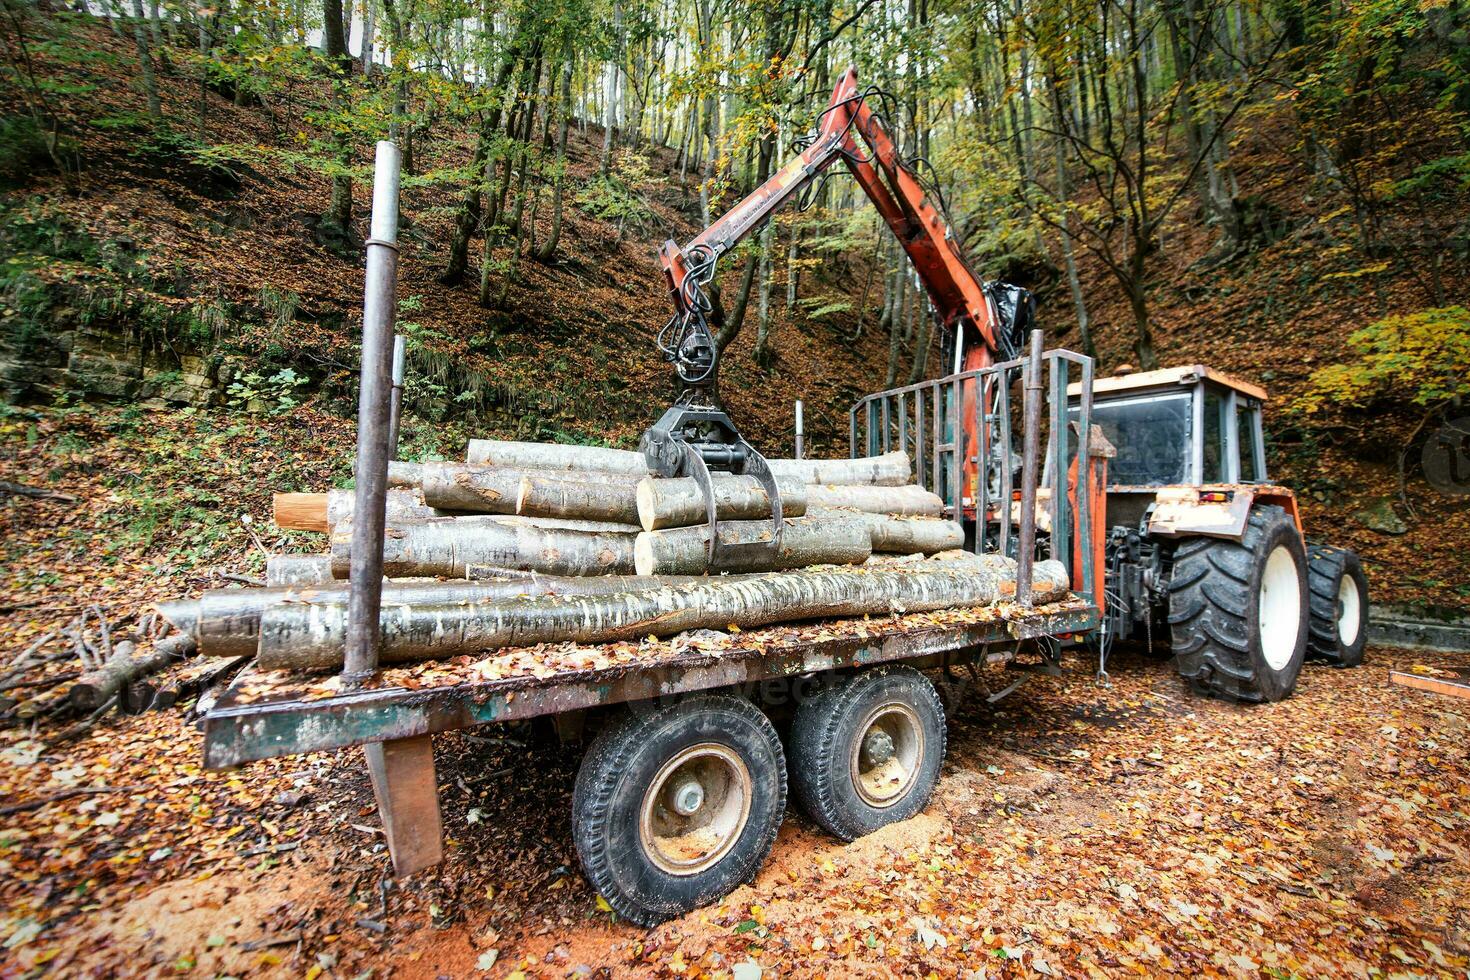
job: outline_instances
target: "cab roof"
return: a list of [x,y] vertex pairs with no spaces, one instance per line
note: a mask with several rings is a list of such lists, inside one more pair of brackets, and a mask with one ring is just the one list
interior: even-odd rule
[[[1093,382],[1093,395],[1097,395],[1174,385],[1187,385],[1203,378],[1233,389],[1250,397],[1264,401],[1268,398],[1266,390],[1257,385],[1239,379],[1199,364],[1194,364],[1143,372],[1118,375],[1097,379]],[[1080,381],[1069,385],[1068,396],[1080,395],[1081,391]]]

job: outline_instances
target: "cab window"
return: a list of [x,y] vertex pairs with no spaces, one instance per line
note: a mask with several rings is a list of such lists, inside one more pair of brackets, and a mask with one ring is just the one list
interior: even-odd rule
[[1256,421],[1258,417],[1259,408],[1246,403],[1245,399],[1238,397],[1236,417],[1237,431],[1237,440],[1240,456],[1240,481],[1245,482],[1263,482],[1266,475],[1257,468],[1258,446]]
[[1230,421],[1227,416],[1228,402],[1224,395],[1207,384],[1204,389],[1202,474],[1199,482],[1206,483],[1226,482],[1229,478],[1226,465],[1227,447],[1226,437]]

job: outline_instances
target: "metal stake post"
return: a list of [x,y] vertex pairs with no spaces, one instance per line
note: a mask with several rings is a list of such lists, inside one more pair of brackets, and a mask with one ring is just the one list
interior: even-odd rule
[[804,440],[803,401],[799,399],[795,403],[795,459],[804,459]]
[[359,684],[377,671],[389,441],[389,410],[398,252],[397,245],[400,152],[392,142],[381,141],[377,143],[371,224],[367,247],[354,511],[351,547],[349,613],[344,656],[343,679],[348,685]]
[[[1043,337],[1040,329],[1031,332],[1030,352],[1024,371],[1024,418],[1022,476],[1017,562],[1016,600],[1020,606],[1029,607],[1032,603],[1032,574],[1035,546],[1035,521],[1042,408],[1042,355]],[[1060,483],[1065,488],[1065,475]]]
[[406,339],[402,336],[395,336],[394,340],[391,377],[391,391],[389,413],[388,459],[395,461],[398,457],[398,453],[406,352]]

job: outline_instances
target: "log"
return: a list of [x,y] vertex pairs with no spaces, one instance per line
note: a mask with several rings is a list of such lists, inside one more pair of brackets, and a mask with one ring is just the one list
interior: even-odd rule
[[581,473],[599,472],[641,477],[649,473],[643,453],[601,447],[473,439],[468,442],[466,463],[520,470],[529,469],[575,471]]
[[[596,575],[633,573],[633,533],[556,528],[472,518],[435,519],[391,523],[385,530],[384,573],[390,577],[429,577],[465,578],[469,565],[485,565],[535,571],[552,575]],[[332,536],[332,566],[334,575],[345,576],[349,568],[351,536],[350,527],[339,525]]]
[[778,480],[823,485],[853,485],[902,486],[910,483],[913,477],[910,458],[906,452],[894,451],[880,456],[852,459],[821,460],[817,459],[805,460],[775,459],[768,461],[772,473]]
[[[651,475],[643,455],[638,452],[608,448],[476,439],[469,442],[466,461],[470,464],[510,469],[555,470],[583,473],[621,474],[641,477]],[[895,486],[907,484],[911,478],[911,462],[906,452],[897,451],[874,457],[856,459],[812,460],[770,459],[768,463],[774,476],[779,480],[811,484],[861,484]]]
[[[753,559],[735,555],[722,571],[754,572],[793,569],[822,564],[859,564],[871,554],[870,531],[857,521],[799,518],[784,522],[780,551],[773,561],[758,567]],[[641,575],[698,575],[708,571],[709,525],[642,532],[638,535],[634,553],[635,570]],[[727,522],[718,525],[722,544],[735,545],[770,540],[772,524],[768,520]]]
[[94,711],[107,702],[124,694],[129,686],[187,655],[195,646],[193,638],[184,633],[160,640],[146,656],[134,657],[131,643],[120,643],[113,656],[98,669],[85,674],[70,687],[69,701],[76,710],[84,712]]
[[[278,493],[273,495],[273,518],[279,528],[329,532],[335,524],[350,520],[355,501],[355,494],[350,491],[335,490],[322,493]],[[427,505],[421,492],[415,487],[395,487],[388,490],[385,498],[387,520],[395,520],[443,516],[441,512]]]
[[[521,480],[516,501],[516,514],[534,517],[569,518],[636,524],[638,520],[637,478],[611,474],[595,479],[571,479],[527,472]],[[577,474],[582,477],[592,474]]]
[[965,536],[963,527],[955,522],[935,517],[917,517],[895,516],[842,509],[820,508],[810,512],[811,516],[824,520],[848,520],[860,523],[869,530],[872,552],[930,555],[965,547]]
[[[637,484],[637,521],[645,531],[708,523],[707,503],[702,489],[693,478],[661,479],[648,477]],[[755,520],[771,517],[771,507],[760,481],[751,476],[727,476],[714,478],[711,483],[715,499],[717,521]],[[802,484],[787,482],[778,485],[784,517],[800,517],[807,511],[807,488]]]
[[422,487],[425,503],[438,508],[467,512],[511,515],[516,513],[517,500],[524,471],[503,468],[450,463],[427,463],[422,466]]
[[812,485],[807,490],[808,507],[851,509],[869,513],[909,516],[941,516],[945,506],[941,497],[917,485],[910,485],[890,487],[865,485]]
[[[400,663],[544,643],[601,643],[639,640],[650,635],[663,637],[694,629],[750,628],[804,619],[874,615],[987,605],[1002,599],[1006,577],[1014,578],[1015,563],[996,554],[973,563],[929,562],[906,568],[806,570],[736,579],[717,576],[696,584],[600,596],[563,596],[513,599],[493,603],[420,606],[385,606],[382,613],[381,662]],[[259,659],[261,669],[326,670],[341,667],[347,607],[283,604],[269,608],[262,619]],[[1058,562],[1037,562],[1034,580],[1039,602],[1066,589],[1066,574]]]
[[390,488],[407,488],[418,487],[422,485],[422,472],[423,464],[417,463],[397,461],[389,461],[387,484]]
[[[183,633],[194,637],[201,655],[209,657],[228,657],[254,654],[258,643],[260,619],[266,609],[284,603],[300,605],[328,605],[348,603],[349,585],[341,582],[317,588],[220,589],[207,591],[198,599],[159,603],[156,611]],[[495,601],[514,597],[564,594],[598,595],[693,582],[694,576],[646,577],[627,575],[569,577],[528,574],[525,578],[503,581],[433,581],[384,583],[380,604],[420,606]]]
[[[201,659],[187,664],[159,685],[155,696],[149,706],[150,710],[165,710],[226,680],[254,657],[254,646],[248,654],[229,659]],[[206,653],[201,646],[201,654]]]
[[329,583],[333,581],[330,555],[274,555],[267,560],[265,577],[267,586],[305,586]]

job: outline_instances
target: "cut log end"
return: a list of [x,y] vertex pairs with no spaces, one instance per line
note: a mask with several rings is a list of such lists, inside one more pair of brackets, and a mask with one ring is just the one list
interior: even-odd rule
[[328,495],[324,493],[275,493],[272,502],[273,518],[278,528],[324,532],[331,530],[328,515]]

